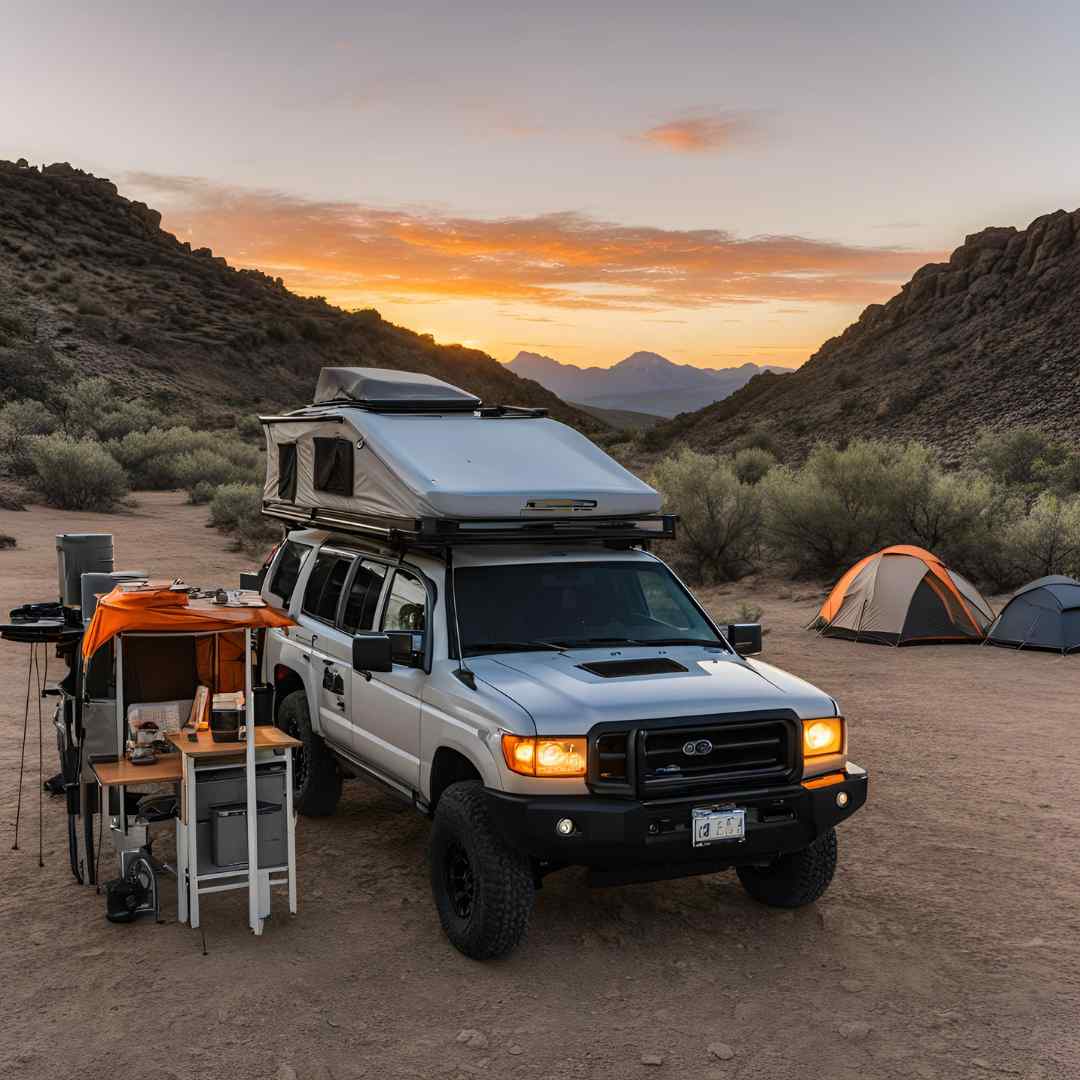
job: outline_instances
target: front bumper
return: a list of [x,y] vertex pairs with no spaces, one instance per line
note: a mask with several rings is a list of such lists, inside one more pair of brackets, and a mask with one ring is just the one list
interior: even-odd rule
[[[592,869],[595,884],[680,877],[712,872],[729,867],[766,862],[779,855],[801,850],[860,808],[867,798],[868,773],[850,762],[836,782],[812,788],[797,784],[649,802],[589,795],[568,797],[512,795],[486,788],[491,820],[509,846],[551,866],[583,865]],[[730,805],[747,810],[745,839],[696,848],[691,845],[690,821],[692,808],[711,805]],[[556,821],[569,817],[576,825],[573,834],[564,837],[556,834]],[[846,805],[839,807],[836,796],[843,791],[847,796]]]

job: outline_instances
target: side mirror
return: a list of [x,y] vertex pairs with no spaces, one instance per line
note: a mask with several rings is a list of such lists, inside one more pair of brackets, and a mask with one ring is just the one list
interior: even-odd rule
[[386,633],[365,633],[354,636],[352,648],[352,664],[354,671],[368,676],[372,672],[388,672],[392,670],[393,662],[391,640]]
[[729,643],[736,652],[741,655],[755,655],[762,652],[762,628],[760,623],[728,624],[726,635]]
[[424,636],[421,632],[409,631],[388,631],[386,636],[390,638],[391,648],[391,655],[393,662],[403,666],[420,667],[423,662]]

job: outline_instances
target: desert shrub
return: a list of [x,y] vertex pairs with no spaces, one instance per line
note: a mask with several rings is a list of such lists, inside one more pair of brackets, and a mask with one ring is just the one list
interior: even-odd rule
[[63,509],[108,511],[115,508],[128,492],[127,477],[122,467],[99,442],[89,439],[75,439],[58,434],[35,437],[30,450],[35,469],[34,484],[50,504]]
[[763,612],[762,606],[751,602],[743,600],[738,602],[732,609],[721,612],[714,617],[716,623],[722,626],[733,623],[756,623],[760,622]]
[[1050,493],[1044,493],[1037,498],[1027,514],[1014,520],[1004,534],[1007,558],[1012,574],[1010,585],[1050,574],[1077,574],[1080,570],[1080,498],[1062,499]]
[[1033,467],[1034,483],[1041,488],[1063,497],[1067,497],[1080,493],[1080,451],[1063,444],[1059,444],[1054,447],[1054,452],[1039,459]]
[[1044,463],[1053,450],[1052,441],[1046,433],[1037,428],[1018,426],[1002,432],[994,431],[984,432],[977,440],[974,449],[974,458],[978,465],[1001,483],[1012,484],[1031,484],[1037,481],[1040,461]]
[[775,457],[779,457],[780,449],[775,436],[768,428],[761,425],[755,425],[752,429],[737,440],[735,446],[736,450],[753,448],[766,451]]
[[0,409],[0,457],[4,462],[5,470],[14,476],[25,477],[33,474],[34,466],[30,454],[32,436],[52,433],[57,425],[57,420],[44,404],[31,400],[11,401]]
[[[199,490],[193,501],[207,501],[210,493],[207,489],[228,482],[262,482],[262,450],[244,442],[232,432],[194,431],[185,424],[166,429],[157,428],[129,433],[122,438],[109,443],[109,449],[128,471],[134,488],[154,490],[185,488],[192,492],[199,486]],[[200,474],[199,468],[206,468],[205,474]]]
[[17,546],[17,541],[15,537],[9,534],[4,533],[0,533],[0,550],[12,549]]
[[753,568],[757,560],[760,542],[762,500],[758,486],[740,482],[730,459],[700,453],[684,448],[679,454],[662,460],[654,469],[651,481],[664,497],[666,508],[680,517],[672,559],[678,570],[695,582],[737,579]]
[[773,468],[758,486],[764,494],[765,535],[775,555],[797,573],[830,576],[868,552],[893,539],[894,524],[888,497],[888,477],[896,449],[889,444],[857,439],[843,450],[822,443],[814,447],[802,469]]
[[145,431],[161,423],[160,413],[150,404],[141,399],[125,400],[117,396],[117,390],[103,376],[79,380],[58,395],[64,430],[74,437],[94,436],[102,440],[117,439],[133,431]]
[[739,481],[743,483],[756,484],[763,478],[776,463],[776,458],[769,451],[756,447],[748,447],[736,452],[733,461],[734,470]]
[[240,414],[235,419],[235,425],[237,433],[243,438],[248,440],[259,439],[262,437],[262,427],[257,415],[251,414]]
[[210,524],[234,537],[239,547],[246,550],[259,548],[279,538],[281,528],[262,516],[262,490],[257,484],[229,483],[217,488],[210,502]]
[[248,464],[226,454],[223,447],[216,450],[200,447],[181,454],[175,461],[174,470],[177,485],[187,490],[192,502],[205,502],[211,497],[213,488],[223,484],[250,482],[253,478],[252,470]]

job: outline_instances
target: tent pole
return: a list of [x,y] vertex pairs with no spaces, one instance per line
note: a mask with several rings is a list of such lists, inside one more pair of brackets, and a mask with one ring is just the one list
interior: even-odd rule
[[257,936],[262,933],[262,918],[259,910],[257,794],[255,760],[255,732],[251,661],[252,640],[250,627],[244,627],[244,676],[246,761],[245,766],[247,816],[248,883],[249,926]]

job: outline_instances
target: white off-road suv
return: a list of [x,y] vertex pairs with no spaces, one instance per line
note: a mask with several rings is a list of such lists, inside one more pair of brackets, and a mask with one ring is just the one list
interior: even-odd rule
[[542,876],[569,865],[587,866],[595,884],[619,884],[735,869],[748,893],[767,904],[791,907],[815,901],[828,887],[838,858],[835,826],[865,803],[868,774],[847,759],[847,728],[832,697],[795,676],[744,655],[760,652],[760,626],[718,627],[661,559],[635,545],[583,540],[538,543],[394,544],[319,529],[293,528],[264,567],[263,596],[292,615],[296,626],[269,632],[262,648],[263,677],[276,687],[276,723],[303,741],[295,769],[297,806],[307,815],[332,814],[346,776],[374,779],[433,818],[430,859],[433,895],[446,934],[463,953],[481,960],[505,954],[522,939]]

